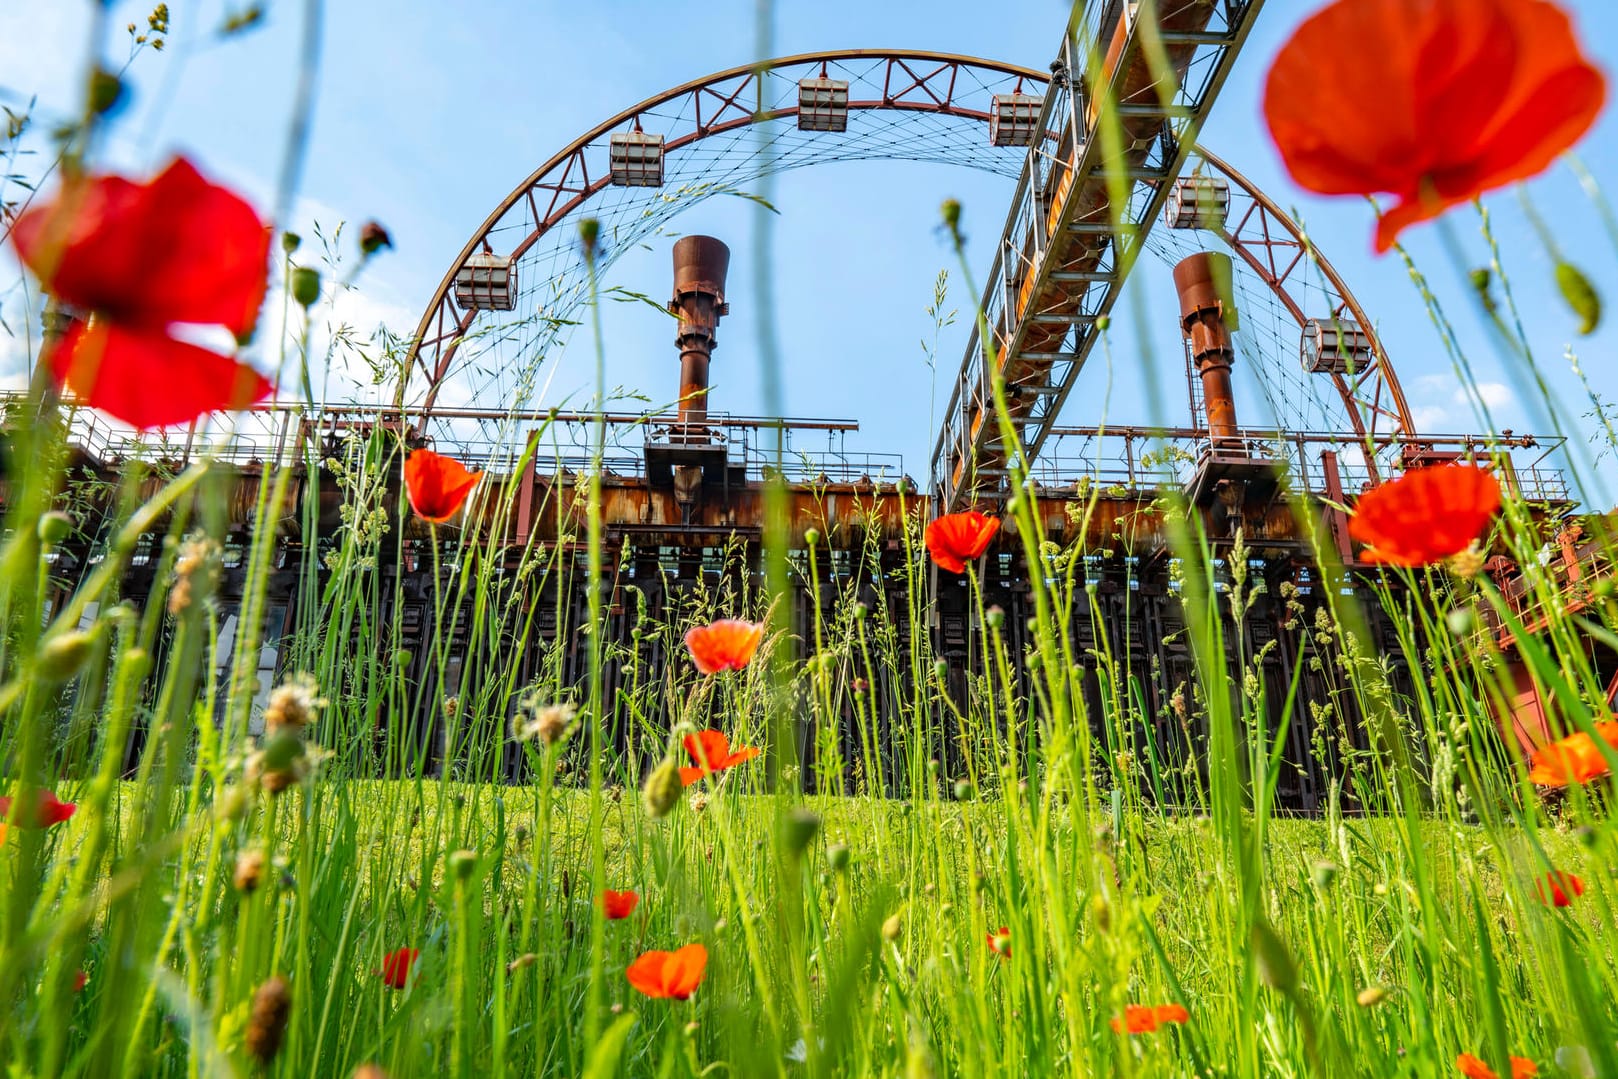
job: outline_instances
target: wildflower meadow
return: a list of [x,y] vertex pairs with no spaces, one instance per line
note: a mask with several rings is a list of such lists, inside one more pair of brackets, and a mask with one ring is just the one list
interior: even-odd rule
[[[233,417],[284,406],[286,438],[318,427],[311,326],[335,276],[313,253],[323,240],[345,251],[353,281],[395,242],[377,221],[327,237],[296,236],[259,205],[210,172],[208,145],[188,147],[139,174],[104,164],[125,86],[121,17],[97,10],[80,111],[53,133],[53,160],[10,158],[0,231],[28,309],[29,386],[8,400],[0,435],[0,817],[0,1059],[8,1076],[1053,1076],[1618,1077],[1618,830],[1611,819],[1618,754],[1614,517],[1582,508],[1583,576],[1524,575],[1526,595],[1505,596],[1490,567],[1540,565],[1566,521],[1521,494],[1505,450],[1487,443],[1341,494],[1342,543],[1297,509],[1317,574],[1273,590],[1243,570],[1262,537],[1211,535],[1207,516],[1173,487],[1146,494],[1174,572],[1184,683],[1141,657],[1079,642],[1078,623],[1102,618],[1083,528],[1057,543],[1023,455],[1008,454],[1006,496],[948,508],[929,490],[897,484],[893,531],[851,544],[791,521],[780,468],[760,486],[758,528],[715,539],[723,553],[665,606],[586,583],[577,610],[553,598],[629,560],[605,527],[602,233],[592,218],[572,225],[594,289],[570,344],[570,361],[597,365],[592,459],[547,508],[519,506],[518,477],[536,467],[526,432],[505,448],[510,469],[458,458],[408,423],[405,395],[330,439],[225,472]],[[1362,201],[1366,244],[1422,294],[1438,350],[1462,311],[1489,326],[1496,355],[1592,453],[1565,461],[1577,485],[1613,469],[1612,356],[1573,358],[1589,400],[1557,398],[1523,326],[1543,319],[1595,332],[1618,268],[1618,230],[1602,176],[1574,212],[1610,242],[1600,265],[1574,266],[1543,241],[1565,308],[1517,309],[1510,265],[1431,267],[1433,285],[1402,244],[1418,229],[1489,229],[1488,206],[1550,169],[1577,168],[1580,143],[1608,105],[1612,42],[1588,41],[1554,0],[1331,0],[1263,11],[1291,27],[1264,81],[1267,134],[1300,189]],[[74,418],[90,415],[151,440],[91,492]],[[1276,794],[1299,743],[1327,778],[1316,812],[1291,812]],[[1262,597],[1300,642],[1277,682],[1246,615]],[[1026,568],[1025,624],[1013,624],[986,581],[1007,550]],[[131,65],[162,51],[172,15],[164,3],[129,26]],[[968,597],[964,640],[948,658],[934,604],[946,586]],[[1021,445],[991,344],[989,397],[1005,445]],[[940,248],[973,280],[954,203],[939,215]],[[1072,495],[1054,517],[1087,525],[1103,502],[1100,486]],[[506,521],[553,520],[555,538],[508,546]],[[265,16],[259,5],[232,4],[217,49]],[[1536,742],[1513,727],[1531,688],[1545,726]],[[298,600],[273,643],[262,630],[282,593]],[[1125,5],[1145,20],[1202,0]],[[169,451],[188,429],[199,444],[180,468]],[[1130,112],[1097,85],[1085,108]],[[1078,35],[1099,4],[1076,4],[1068,31]],[[404,565],[430,589],[406,603]],[[1142,731],[1182,731],[1186,752]],[[13,147],[30,120],[9,110]]]

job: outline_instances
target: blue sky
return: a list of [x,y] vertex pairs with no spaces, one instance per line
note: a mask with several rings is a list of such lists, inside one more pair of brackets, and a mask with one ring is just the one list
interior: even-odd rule
[[[318,104],[293,228],[377,219],[390,228],[398,248],[370,265],[339,313],[367,331],[378,319],[408,333],[461,245],[498,200],[554,151],[616,111],[683,81],[756,58],[756,4],[730,0],[694,5],[642,2],[328,0]],[[932,435],[928,371],[921,350],[935,273],[954,262],[937,231],[939,202],[961,199],[976,273],[984,272],[1010,190],[1005,179],[943,166],[874,162],[815,167],[777,177],[774,280],[788,414],[855,418],[864,426],[848,449],[904,453],[906,471],[924,477]],[[143,171],[180,149],[269,210],[290,111],[304,4],[269,0],[264,26],[224,43],[212,35],[234,2],[176,0],[168,50],[140,55],[131,71],[132,98],[102,150],[109,165]],[[1424,431],[1476,430],[1433,327],[1401,262],[1370,255],[1371,211],[1361,200],[1315,198],[1289,183],[1259,121],[1260,86],[1271,55],[1315,0],[1269,0],[1202,139],[1302,220],[1376,319]],[[1044,68],[1054,54],[1068,6],[1063,2],[810,4],[777,4],[775,55],[835,48],[908,47],[973,54]],[[1562,352],[1573,344],[1596,391],[1618,397],[1614,317],[1594,337],[1579,339],[1551,284],[1551,260],[1525,223],[1515,193],[1488,198],[1535,353],[1573,414],[1587,407]],[[87,45],[89,0],[0,4],[0,104],[38,95],[39,128],[72,111]],[[711,199],[681,216],[679,230],[718,234],[733,246],[731,309],[714,362],[714,406],[745,414],[762,410],[747,239],[752,208],[740,199]],[[1503,428],[1543,429],[1475,316],[1434,227],[1410,231],[1407,245],[1445,303]],[[665,400],[674,394],[678,365],[666,319],[638,305],[616,304],[605,310],[609,380]],[[1561,165],[1529,187],[1564,251],[1618,304],[1618,253],[1571,173]],[[1604,0],[1571,0],[1583,41],[1609,73],[1618,70],[1618,10]],[[1166,267],[1143,262],[1131,284],[1155,329],[1171,342],[1176,310]],[[666,299],[669,253],[661,249],[622,257],[608,282]],[[1120,336],[1112,423],[1149,422],[1129,337]],[[1598,180],[1618,182],[1618,111],[1610,106],[1579,152]],[[590,341],[581,334],[558,363],[552,392],[559,397],[590,382]],[[118,3],[106,55],[121,62],[125,22],[144,24],[149,5]],[[1461,211],[1453,220],[1468,266],[1487,260],[1475,216]],[[964,317],[941,344],[939,384],[948,385],[964,344]],[[1063,420],[1099,422],[1096,392],[1074,394]],[[957,280],[950,306],[971,304]],[[1569,414],[1563,421],[1585,433],[1590,425]],[[1610,505],[1616,484],[1593,496]]]

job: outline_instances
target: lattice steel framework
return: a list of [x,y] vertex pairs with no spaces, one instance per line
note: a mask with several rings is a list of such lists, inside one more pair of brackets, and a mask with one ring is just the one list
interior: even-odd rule
[[[560,345],[587,296],[587,272],[568,218],[595,217],[602,222],[602,270],[624,251],[660,231],[678,213],[713,195],[746,193],[746,185],[770,172],[844,160],[903,159],[953,164],[1021,179],[1020,190],[1028,194],[1027,164],[1042,150],[994,147],[987,134],[996,95],[1048,93],[1050,77],[1033,69],[951,54],[853,50],[788,57],[695,80],[627,109],[574,141],[525,179],[491,212],[446,273],[417,327],[411,350],[412,377],[405,405],[424,417],[467,404],[514,414],[537,405],[535,374],[549,351]],[[1154,229],[1143,248],[1171,264],[1194,249],[1228,249],[1236,255],[1236,300],[1243,313],[1243,359],[1255,366],[1277,425],[1301,431],[1339,431],[1364,448],[1372,477],[1391,446],[1415,433],[1402,392],[1372,323],[1335,270],[1280,208],[1218,157],[1198,146],[1191,155],[1191,170],[1228,181],[1232,200],[1220,228],[1187,230]],[[1368,331],[1373,361],[1349,374],[1306,374],[1299,365],[1297,334],[1307,319],[1330,321],[1347,317]],[[455,274],[478,255],[495,253],[513,257],[519,283],[511,312],[465,309],[455,301]],[[664,137],[663,186],[629,187],[611,184],[608,159],[611,136],[636,130]],[[828,79],[849,83],[847,120],[843,130],[817,121],[809,131],[798,127],[800,81]],[[1174,181],[1179,169],[1159,156],[1142,169],[1138,210],[1161,208],[1160,188]]]

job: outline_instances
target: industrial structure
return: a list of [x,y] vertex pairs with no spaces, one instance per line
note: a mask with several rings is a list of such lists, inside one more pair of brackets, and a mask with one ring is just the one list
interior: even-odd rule
[[[774,60],[696,80],[618,114],[562,150],[511,191],[453,260],[415,331],[397,407],[309,411],[279,404],[246,415],[223,452],[199,434],[157,445],[107,428],[86,411],[72,413],[72,442],[84,473],[110,479],[137,454],[182,464],[192,453],[219,453],[233,470],[232,527],[246,545],[262,476],[286,462],[321,503],[318,537],[272,506],[288,568],[337,529],[344,489],[329,469],[307,467],[381,428],[489,470],[491,492],[464,530],[513,555],[559,550],[570,571],[546,583],[536,628],[569,681],[584,678],[585,643],[567,629],[584,623],[589,591],[576,507],[596,415],[557,413],[533,402],[532,372],[588,295],[588,269],[571,223],[594,216],[607,237],[596,271],[687,206],[776,170],[861,157],[913,157],[990,170],[1015,178],[1004,230],[923,484],[896,460],[841,452],[852,421],[733,416],[708,399],[709,373],[727,310],[728,247],[716,238],[689,235],[672,245],[679,404],[670,414],[607,414],[602,479],[610,642],[655,664],[668,658],[634,632],[640,616],[678,612],[688,591],[759,566],[767,478],[786,480],[800,635],[807,640],[811,604],[851,588],[909,635],[926,635],[961,695],[975,668],[976,609],[962,578],[931,573],[929,606],[913,621],[902,594],[916,530],[929,515],[972,507],[994,512],[1013,496],[1013,456],[1029,461],[1028,493],[1052,542],[1078,549],[1090,604],[1071,623],[1094,711],[1124,699],[1151,745],[1194,754],[1199,722],[1184,688],[1195,681],[1161,496],[1177,490],[1201,517],[1221,574],[1243,578],[1256,595],[1233,639],[1232,675],[1256,655],[1277,711],[1296,671],[1302,699],[1327,709],[1290,725],[1280,801],[1304,812],[1320,806],[1334,766],[1311,749],[1319,722],[1354,744],[1361,721],[1332,664],[1299,662],[1325,587],[1369,591],[1346,521],[1356,495],[1402,470],[1473,456],[1499,461],[1510,494],[1534,503],[1556,554],[1548,570],[1574,585],[1610,572],[1580,532],[1561,474],[1544,463],[1556,440],[1419,433],[1372,318],[1292,219],[1196,138],[1257,13],[1255,0],[1159,0],[1155,23],[1142,23],[1143,4],[1092,3],[1047,71],[930,52],[843,51]],[[1185,424],[1107,427],[1071,402],[1126,276],[1143,256],[1172,264],[1184,350]],[[398,589],[420,674],[434,640],[461,627],[432,625],[434,532],[414,525],[397,563],[378,567]],[[1022,654],[1032,568],[1009,528],[978,568],[986,603],[1003,608],[1014,654]],[[295,624],[295,572],[272,582],[261,682],[275,677],[277,639]],[[1547,735],[1533,685],[1524,683],[1515,728],[1526,746]],[[1241,400],[1234,374],[1248,364],[1271,391],[1265,402]],[[1522,567],[1497,556],[1488,568],[1507,595],[1521,594]],[[994,375],[1004,379],[1015,446],[994,419]],[[1373,644],[1398,657],[1392,629],[1365,603]],[[62,549],[59,575],[96,557],[90,538]],[[152,560],[137,558],[125,594],[149,591]],[[814,568],[828,587],[811,588],[805,535],[823,537]],[[416,720],[429,734],[438,712],[425,704]],[[1243,425],[1250,404],[1275,422]],[[449,387],[475,408],[442,405]],[[1598,669],[1618,673],[1618,658],[1602,653]]]

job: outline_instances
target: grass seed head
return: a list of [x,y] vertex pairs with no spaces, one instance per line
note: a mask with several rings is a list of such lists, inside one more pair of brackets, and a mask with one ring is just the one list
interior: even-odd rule
[[272,1062],[280,1050],[292,1004],[290,987],[286,979],[278,975],[270,978],[259,987],[254,995],[244,1041],[248,1054],[265,1066]]

